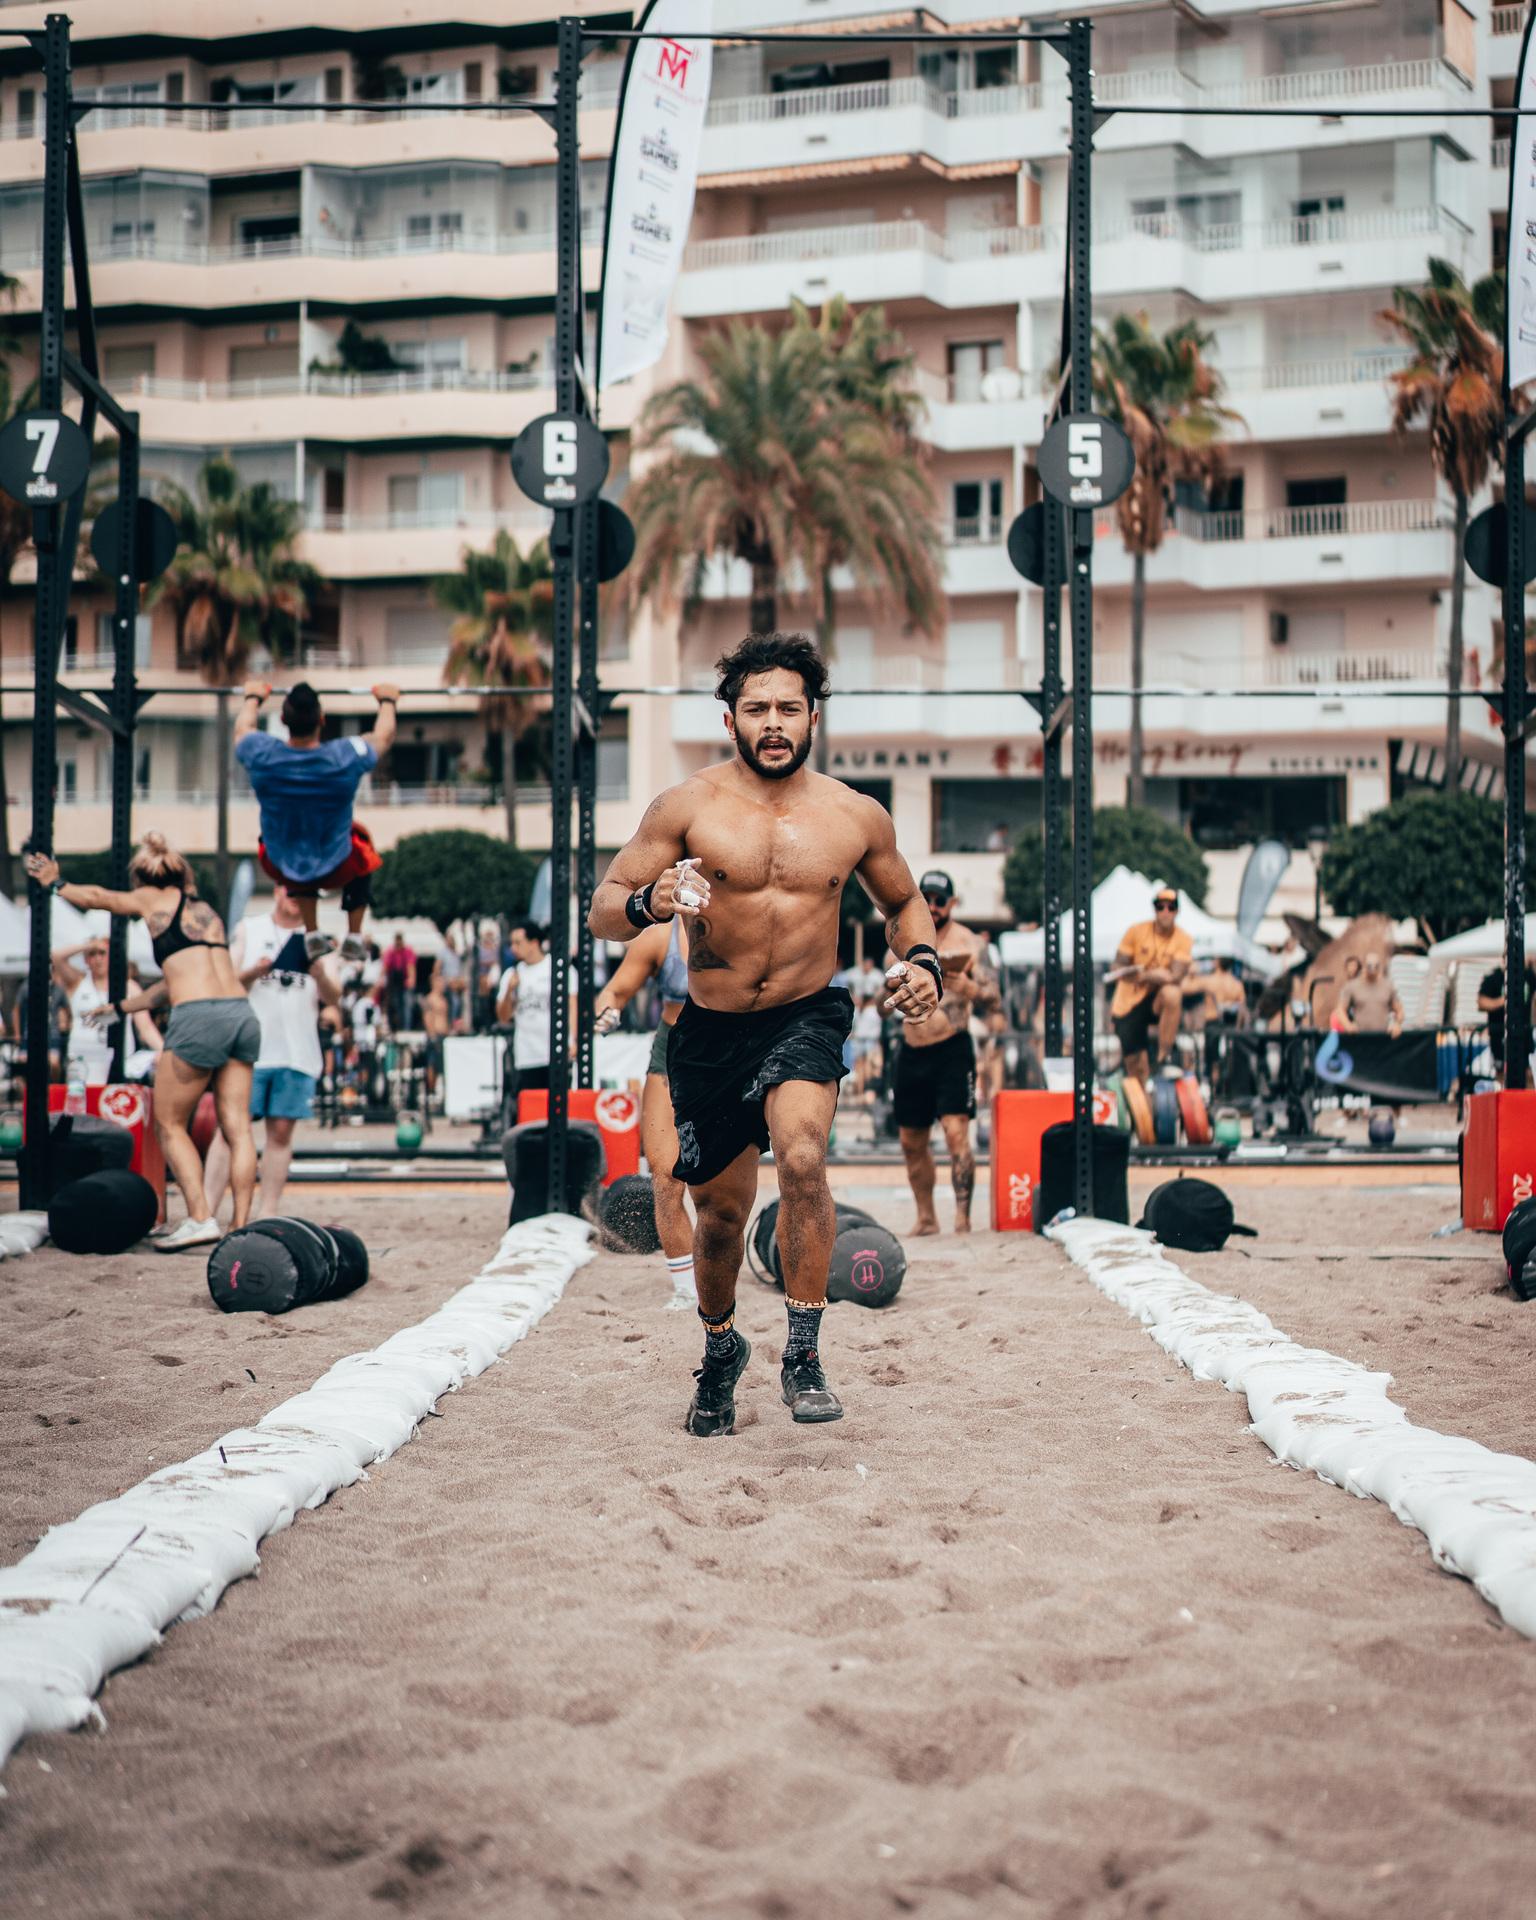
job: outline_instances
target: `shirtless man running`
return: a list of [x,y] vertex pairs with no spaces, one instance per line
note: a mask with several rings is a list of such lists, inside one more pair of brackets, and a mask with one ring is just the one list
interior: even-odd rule
[[987,938],[954,919],[955,889],[949,874],[936,870],[923,874],[919,887],[934,922],[943,973],[943,996],[933,1019],[906,1026],[894,1073],[893,1106],[909,1181],[917,1207],[916,1236],[937,1234],[941,1230],[934,1204],[936,1169],[930,1142],[934,1121],[940,1123],[950,1155],[956,1233],[969,1233],[976,1169],[970,1129],[976,1110],[977,1059],[970,1027],[972,1014],[989,1015],[1002,1005],[996,979],[987,959]]
[[841,895],[853,873],[887,917],[887,941],[902,961],[886,1009],[918,1022],[936,1010],[941,979],[929,911],[896,845],[891,817],[876,802],[806,767],[828,682],[823,662],[804,635],[751,635],[718,663],[717,693],[736,755],[658,796],[595,894],[588,923],[598,939],[624,941],[679,912],[688,925],[689,995],[674,1027],[667,1065],[680,1147],[675,1173],[690,1189],[697,1214],[693,1255],[706,1347],[684,1428],[699,1437],[734,1432],[734,1388],[750,1357],[750,1345],[733,1327],[735,1293],[762,1150],[773,1148],[781,1199],[777,1230],[790,1324],[781,1370],[781,1396],[797,1422],[838,1420],[844,1410],[826,1384],[817,1350],[836,1220],[824,1163],[853,1009],[850,995],[827,984],[836,967]]

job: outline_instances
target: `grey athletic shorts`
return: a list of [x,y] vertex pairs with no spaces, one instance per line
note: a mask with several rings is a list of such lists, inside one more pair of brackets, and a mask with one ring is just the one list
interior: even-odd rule
[[261,1033],[258,1017],[244,996],[201,999],[182,1003],[172,1009],[165,1042],[167,1049],[193,1068],[215,1071],[234,1059],[254,1066],[260,1053]]
[[663,1020],[659,1024],[654,1036],[647,1070],[649,1074],[667,1077],[669,1049],[674,1029],[672,1025]]

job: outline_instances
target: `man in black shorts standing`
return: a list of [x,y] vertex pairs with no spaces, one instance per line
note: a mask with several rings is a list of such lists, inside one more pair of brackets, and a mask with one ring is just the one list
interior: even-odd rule
[[976,1052],[969,1025],[973,1012],[984,1015],[1001,1005],[997,982],[986,960],[986,938],[954,920],[955,886],[948,873],[936,870],[925,873],[918,885],[933,920],[943,976],[941,1004],[933,1018],[905,1027],[894,1073],[893,1110],[917,1211],[915,1236],[934,1235],[941,1231],[934,1203],[936,1168],[930,1142],[934,1122],[941,1124],[950,1156],[956,1233],[970,1232],[975,1172],[970,1126],[976,1111]]
[[751,1349],[733,1325],[735,1292],[763,1149],[773,1147],[781,1200],[777,1229],[789,1324],[781,1371],[781,1396],[797,1422],[838,1420],[844,1410],[827,1385],[817,1350],[836,1220],[824,1163],[853,1009],[848,992],[827,986],[836,966],[842,891],[854,872],[887,918],[887,940],[902,962],[886,1008],[919,1023],[937,1008],[941,975],[929,911],[896,846],[892,819],[879,804],[806,766],[828,684],[824,664],[805,635],[753,634],[718,662],[718,689],[735,755],[658,796],[594,896],[588,924],[597,939],[624,941],[680,912],[687,922],[689,994],[674,1026],[667,1064],[680,1149],[674,1174],[690,1188],[697,1214],[694,1265],[706,1346],[684,1427],[698,1437],[734,1432],[734,1391]]

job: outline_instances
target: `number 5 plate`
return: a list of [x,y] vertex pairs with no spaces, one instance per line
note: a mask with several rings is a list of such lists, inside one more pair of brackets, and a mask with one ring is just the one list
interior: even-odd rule
[[511,452],[512,473],[522,491],[541,505],[552,508],[572,508],[597,495],[609,471],[609,449],[603,434],[584,416],[553,414],[537,418],[518,435]]
[[1091,510],[1113,503],[1124,493],[1135,473],[1134,453],[1128,436],[1114,421],[1094,414],[1064,416],[1051,426],[1042,440],[1038,455],[1038,470],[1044,490],[1067,507]]
[[48,507],[63,503],[83,488],[89,475],[91,446],[80,426],[63,413],[35,408],[16,415],[0,432],[0,487],[23,506]]

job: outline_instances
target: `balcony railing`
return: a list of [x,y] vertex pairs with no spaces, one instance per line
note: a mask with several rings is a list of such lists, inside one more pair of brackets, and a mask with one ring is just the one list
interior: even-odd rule
[[[1262,658],[1245,655],[1216,662],[1208,656],[1181,653],[1176,649],[1160,647],[1149,651],[1145,666],[1144,691],[1174,694],[1210,687],[1218,670],[1222,685],[1244,692],[1286,687],[1375,688],[1386,692],[1409,683],[1439,682],[1444,672],[1432,651],[1291,653],[1285,648],[1269,648]],[[1095,654],[1095,679],[1100,688],[1125,689],[1130,683],[1129,655],[1109,648]]]
[[[684,255],[684,270],[752,267],[915,250],[949,262],[1039,253],[1059,254],[1065,243],[1065,231],[1054,227],[1004,227],[942,233],[918,220],[796,229],[692,242]],[[1177,212],[1137,217],[1095,233],[1097,243],[1131,239],[1171,240],[1199,252],[1216,253],[1357,242],[1422,235],[1467,240],[1470,230],[1445,208],[1391,208],[1377,212],[1200,225]]]
[[1283,647],[1270,649],[1265,659],[1264,683],[1277,686],[1323,686],[1388,685],[1395,683],[1437,681],[1442,671],[1432,651],[1348,652],[1325,653],[1293,652]]
[[[492,234],[445,231],[419,235],[405,234],[353,239],[305,234],[219,244],[190,244],[152,233],[124,237],[98,234],[91,242],[92,263],[138,260],[202,266],[303,256],[322,259],[369,258],[446,253],[486,255],[556,251],[555,230],[551,227]],[[584,209],[582,224],[584,242],[593,246],[601,240],[603,224],[602,209]],[[7,256],[6,267],[11,270],[37,269],[41,264],[41,244]]]
[[1408,365],[1414,356],[1406,349],[1374,348],[1331,359],[1291,362],[1271,362],[1259,367],[1221,369],[1228,393],[1259,390],[1302,390],[1346,386],[1378,386],[1384,384],[1391,374]]
[[1001,517],[989,515],[955,517],[946,523],[942,531],[945,547],[994,546],[1000,544],[1003,538],[1004,522]]
[[138,397],[204,401],[286,396],[299,394],[349,397],[433,392],[538,390],[552,384],[553,374],[546,366],[514,371],[462,368],[413,369],[373,374],[336,374],[303,372],[232,381],[188,380],[140,373],[111,383],[117,398]]
[[[939,694],[963,688],[974,691],[978,685],[996,686],[999,692],[1017,692],[1025,682],[1027,663],[1008,657],[979,670],[973,665],[925,655],[882,655],[866,663],[836,662],[834,677],[848,690],[842,695],[925,692]],[[693,670],[682,676],[685,685],[697,693],[713,694],[719,677],[712,671]]]
[[541,536],[548,530],[549,516],[540,517],[526,506],[518,509],[439,507],[395,511],[322,513],[307,515],[306,524],[309,529],[330,533],[382,532],[453,528],[476,531],[506,528],[516,536]]
[[[504,803],[500,789],[485,783],[442,782],[410,785],[365,782],[359,793],[359,804],[368,808],[427,807],[500,808]],[[135,789],[135,804],[151,807],[211,808],[217,803],[215,791],[194,786],[150,786]],[[56,802],[61,809],[110,806],[110,788],[104,785],[59,792]],[[517,785],[516,796],[519,805],[549,805],[551,795],[548,785]],[[611,781],[597,785],[597,800],[623,802],[629,798],[628,783]],[[230,795],[235,805],[252,804],[254,797],[247,787]]]
[[1203,543],[1225,543],[1252,540],[1309,538],[1438,531],[1448,526],[1447,511],[1438,501],[1412,499],[1223,512],[1209,512],[1180,508],[1173,515],[1174,531]]
[[1522,33],[1529,6],[1522,0],[1521,4],[1495,6],[1491,9],[1490,22],[1491,34],[1498,38]]

